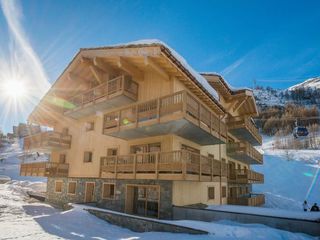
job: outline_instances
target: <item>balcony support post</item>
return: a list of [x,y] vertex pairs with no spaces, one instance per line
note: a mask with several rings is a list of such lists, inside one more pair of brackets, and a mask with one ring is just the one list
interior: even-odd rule
[[133,178],[136,179],[136,165],[137,155],[135,154],[133,158]]

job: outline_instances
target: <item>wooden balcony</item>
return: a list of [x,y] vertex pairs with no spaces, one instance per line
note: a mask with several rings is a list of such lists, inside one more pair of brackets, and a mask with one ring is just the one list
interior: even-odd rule
[[244,169],[238,169],[230,170],[229,168],[228,173],[228,182],[232,183],[245,184],[260,183],[264,183],[264,175],[260,173],[256,172],[252,170]]
[[254,146],[263,144],[262,143],[262,138],[257,128],[251,120],[250,118],[244,117],[236,117],[228,120],[227,124],[228,128],[228,131],[238,138],[238,139],[243,140],[249,142],[249,143]]
[[220,177],[227,177],[227,164],[209,157],[183,150],[177,150],[179,151],[163,152],[157,152],[138,154],[134,154],[118,156],[109,156],[101,158],[100,172],[101,178],[118,179],[141,179],[174,180],[206,181],[217,181]]
[[242,161],[248,164],[263,164],[263,155],[250,144],[247,142],[240,142],[236,143],[228,143],[227,146],[227,155],[232,158],[237,160]]
[[122,138],[126,140],[168,134],[174,134],[193,141],[201,145],[211,145],[225,142],[227,133],[225,124],[208,108],[202,104],[199,100],[192,96],[186,91],[181,91],[170,95],[144,102],[132,105],[104,115],[103,133],[112,136]]
[[69,164],[65,164],[53,162],[32,162],[28,163],[21,163],[20,168],[20,176],[30,176],[49,177],[67,177],[68,175],[69,168]]
[[265,196],[262,194],[249,194],[251,195],[241,197],[233,198],[228,198],[228,204],[235,205],[252,206],[260,206],[265,204]]
[[45,151],[50,150],[58,150],[69,149],[71,146],[71,135],[64,135],[61,133],[51,131],[49,132],[44,132],[29,136],[24,138],[24,150],[28,151],[31,150]]
[[71,109],[64,109],[64,115],[77,119],[88,116],[94,114],[98,111],[102,111],[110,108],[119,107],[137,101],[138,97],[138,83],[132,80],[130,76],[120,76],[97,86],[79,94],[69,99],[69,102],[72,107]]

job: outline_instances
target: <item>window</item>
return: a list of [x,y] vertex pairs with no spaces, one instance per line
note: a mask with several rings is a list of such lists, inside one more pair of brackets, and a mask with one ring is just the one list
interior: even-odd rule
[[215,188],[213,187],[208,187],[208,200],[213,200],[215,197]]
[[55,181],[55,192],[57,193],[61,193],[62,192],[62,188],[63,182],[61,181]]
[[208,154],[208,157],[212,159],[214,159],[214,155],[212,154]]
[[226,186],[222,186],[221,192],[222,198],[226,198]]
[[86,122],[85,127],[86,127],[86,131],[93,131],[94,129],[94,122],[92,121],[90,122]]
[[92,158],[93,156],[92,152],[88,151],[85,151],[84,154],[84,162],[92,162]]
[[116,148],[110,148],[108,149],[107,150],[107,156],[116,156],[118,152],[118,149]]
[[68,194],[76,194],[76,182],[69,182],[68,185]]
[[66,154],[62,153],[64,154],[60,154],[59,157],[59,163],[66,163]]
[[115,195],[115,184],[104,183],[103,186],[103,190],[102,195],[103,199],[114,199]]
[[67,128],[63,128],[62,131],[62,135],[65,136],[69,134],[69,129]]

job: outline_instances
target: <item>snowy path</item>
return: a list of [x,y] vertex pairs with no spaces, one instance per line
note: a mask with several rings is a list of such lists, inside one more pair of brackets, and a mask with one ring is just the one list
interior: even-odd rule
[[17,181],[6,184],[0,184],[0,240],[19,239],[97,239],[101,240],[108,239],[131,239],[155,239],[182,239],[186,240],[207,239],[217,239],[222,240],[231,239],[264,239],[268,240],[287,239],[300,240],[317,239],[303,234],[296,234],[267,227],[263,225],[255,224],[249,224],[245,225],[227,221],[215,222],[187,221],[173,221],[173,223],[209,231],[210,235],[194,235],[152,232],[146,233],[136,233],[129,230],[108,223],[95,217],[82,209],[77,207],[68,211],[62,212],[48,205],[31,200],[26,196],[25,192],[38,186],[34,183],[21,182]]

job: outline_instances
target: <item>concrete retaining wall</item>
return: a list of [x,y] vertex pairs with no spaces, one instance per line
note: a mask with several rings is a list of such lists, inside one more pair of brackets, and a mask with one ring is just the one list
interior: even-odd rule
[[309,220],[304,220],[276,217],[264,216],[251,214],[239,213],[235,213],[223,211],[218,211],[206,209],[200,209],[185,207],[181,207],[173,206],[173,220],[191,220],[208,221],[229,220],[247,224],[263,224],[275,228],[289,231],[293,232],[297,232],[304,233],[315,236],[320,236],[320,222]]
[[96,216],[108,222],[122,227],[127,228],[135,232],[169,232],[176,233],[199,234],[208,234],[207,232],[200,230],[190,228],[171,224],[166,223],[150,219],[139,218],[137,217],[125,215],[91,209],[87,209],[87,211]]

